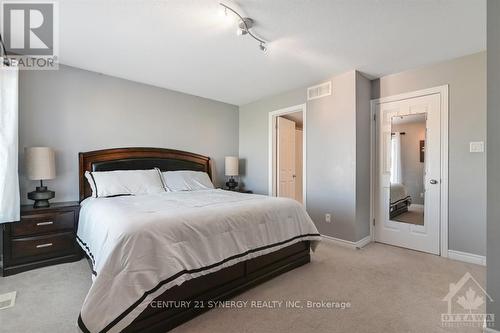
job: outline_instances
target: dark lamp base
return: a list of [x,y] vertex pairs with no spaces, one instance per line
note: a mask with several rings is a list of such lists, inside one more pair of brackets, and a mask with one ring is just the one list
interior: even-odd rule
[[234,191],[238,186],[238,181],[237,183],[233,177],[231,177],[228,181],[227,183],[226,181],[226,185],[229,190]]
[[53,191],[47,190],[47,186],[38,186],[40,187],[36,187],[36,191],[29,192],[27,196],[28,196],[28,199],[33,200],[35,201],[33,207],[36,208],[46,208],[50,206],[49,201],[51,199],[55,197],[55,192]]

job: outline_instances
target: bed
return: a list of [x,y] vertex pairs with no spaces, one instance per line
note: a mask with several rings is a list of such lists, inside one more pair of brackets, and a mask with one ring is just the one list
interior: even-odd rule
[[85,300],[78,321],[79,328],[84,332],[165,332],[213,307],[216,301],[224,300],[273,277],[310,262],[310,249],[321,239],[316,228],[300,204],[288,199],[238,193],[214,189],[189,193],[181,192],[107,198],[90,198],[91,188],[84,175],[86,171],[143,170],[158,168],[162,171],[189,170],[206,172],[211,177],[210,158],[187,152],[156,148],[122,148],[80,153],[80,192],[81,208],[77,240],[89,259],[92,270],[93,283]]
[[390,183],[390,220],[402,214],[403,213],[408,211],[408,207],[410,206],[412,201],[410,196],[408,194],[407,189],[405,185],[400,183]]

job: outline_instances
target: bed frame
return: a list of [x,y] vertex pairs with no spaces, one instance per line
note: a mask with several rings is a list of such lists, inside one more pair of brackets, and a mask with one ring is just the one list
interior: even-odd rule
[[[228,299],[254,286],[283,273],[310,262],[310,245],[308,241],[302,241],[265,255],[239,263],[210,274],[193,279],[167,290],[153,301],[123,332],[165,332],[177,326],[210,309],[213,301],[219,301]],[[210,158],[205,156],[182,151],[158,148],[119,148],[79,153],[79,163],[80,201],[91,195],[91,189],[84,176],[86,171],[103,171],[159,168],[163,171],[186,170],[206,171],[212,179]],[[159,306],[152,307],[151,304],[166,304],[165,301],[191,301],[189,306],[163,308]],[[79,326],[84,332],[88,332],[83,323],[79,318]]]
[[406,212],[408,212],[408,208],[411,204],[411,196],[408,196],[403,199],[402,199],[390,204],[390,219],[392,219]]

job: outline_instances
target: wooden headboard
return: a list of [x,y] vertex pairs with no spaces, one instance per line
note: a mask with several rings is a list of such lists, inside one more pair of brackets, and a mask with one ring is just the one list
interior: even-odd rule
[[116,148],[79,153],[79,184],[80,202],[91,195],[91,189],[84,176],[86,171],[102,171],[125,170],[142,170],[151,169],[156,167],[163,171],[190,170],[207,172],[210,178],[212,178],[210,164],[210,158],[205,156],[183,151],[169,149],[155,148]]

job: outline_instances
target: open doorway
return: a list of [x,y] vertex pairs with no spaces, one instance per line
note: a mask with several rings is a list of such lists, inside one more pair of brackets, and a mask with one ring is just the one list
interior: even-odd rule
[[306,110],[305,105],[299,105],[293,107],[275,111],[270,114],[269,124],[270,124],[269,132],[270,154],[269,160],[270,164],[269,185],[269,192],[271,196],[286,197],[294,199],[305,205],[305,132]]

